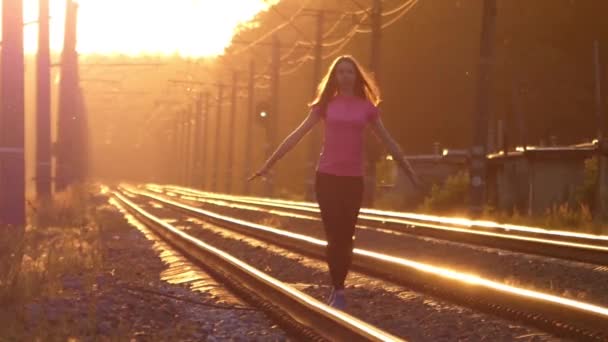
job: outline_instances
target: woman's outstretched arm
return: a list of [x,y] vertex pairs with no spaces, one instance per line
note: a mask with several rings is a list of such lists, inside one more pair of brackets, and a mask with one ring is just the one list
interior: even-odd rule
[[408,176],[412,182],[416,187],[421,188],[423,185],[421,181],[405,157],[401,149],[391,136],[390,134],[383,124],[383,123],[380,117],[372,121],[371,127],[374,132],[382,141],[387,147],[390,153],[394,159],[400,167]]
[[299,141],[309,132],[320,119],[321,117],[317,110],[311,109],[309,113],[302,123],[291,133],[287,136],[265,163],[260,170],[253,174],[248,180],[252,180],[257,177],[266,174],[278,160],[282,158],[286,153],[296,146]]

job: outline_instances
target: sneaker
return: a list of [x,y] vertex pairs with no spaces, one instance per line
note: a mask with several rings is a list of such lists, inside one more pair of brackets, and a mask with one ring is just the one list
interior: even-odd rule
[[329,305],[335,308],[340,310],[344,310],[346,306],[346,301],[345,297],[344,290],[334,290],[333,292],[332,290],[333,297]]

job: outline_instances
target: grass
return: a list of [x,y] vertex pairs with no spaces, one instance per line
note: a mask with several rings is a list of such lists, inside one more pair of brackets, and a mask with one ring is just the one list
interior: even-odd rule
[[[523,215],[515,209],[509,212],[499,211],[489,206],[485,207],[481,219],[505,223],[530,226],[543,227],[547,229],[575,231],[589,233],[601,233],[607,230],[606,222],[598,222],[593,218],[591,205],[594,199],[594,192],[597,186],[597,161],[594,157],[585,161],[585,173],[584,182],[577,191],[574,197],[568,202],[553,205],[540,215]],[[461,172],[449,177],[442,185],[434,185],[422,204],[418,209],[419,212],[440,215],[445,215],[466,217],[469,199],[469,176],[467,172]]]
[[483,220],[488,220],[519,225],[539,227],[556,230],[563,230],[597,234],[605,233],[608,228],[605,223],[595,221],[588,205],[578,202],[578,205],[573,206],[568,203],[556,204],[551,207],[546,209],[542,215],[529,216],[520,214],[517,210],[513,210],[513,213],[500,213],[490,209],[486,211],[483,216]]
[[[55,196],[53,201],[30,203],[30,224],[24,228],[0,226],[0,293],[0,318],[3,322],[0,328],[0,339],[21,340],[34,336],[44,341],[51,337],[66,340],[70,338],[67,318],[60,317],[51,321],[44,319],[38,320],[35,329],[25,332],[26,305],[59,297],[64,291],[63,280],[66,275],[79,273],[95,274],[87,271],[93,270],[101,264],[101,257],[98,234],[99,230],[91,218],[93,214],[88,188],[84,186],[77,186]],[[83,288],[93,287],[94,279],[85,279]]]
[[422,204],[418,209],[420,212],[431,213],[439,213],[451,215],[465,211],[468,206],[469,200],[469,175],[467,171],[462,171],[448,177],[442,185],[434,184],[431,189],[429,194],[425,198]]

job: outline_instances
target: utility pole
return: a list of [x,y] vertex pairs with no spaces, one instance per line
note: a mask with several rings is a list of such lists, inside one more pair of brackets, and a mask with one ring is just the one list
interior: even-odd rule
[[236,138],[235,125],[237,105],[237,85],[238,75],[236,71],[233,71],[232,78],[231,109],[229,120],[228,142],[227,147],[228,150],[227,155],[227,166],[225,175],[226,179],[226,192],[230,194],[232,191],[233,162],[234,150],[234,141]]
[[[281,46],[277,34],[272,34],[272,42],[265,42],[257,43],[258,46],[266,46],[270,45],[272,50],[271,65],[271,85],[270,87],[271,99],[268,118],[272,128],[267,128],[268,135],[267,135],[265,152],[268,157],[273,151],[273,147],[276,147],[277,141],[277,134],[276,130],[278,126],[277,122],[278,116],[279,101],[278,97],[279,91],[280,63],[280,52]],[[254,87],[255,85],[255,69],[253,60],[251,60],[249,70],[248,95],[248,115],[246,127],[248,127],[246,135],[246,148],[245,165],[244,169],[247,173],[245,178],[249,176],[253,172],[251,146],[253,126],[253,119],[255,115]],[[271,171],[267,178],[265,191],[267,196],[272,196],[274,189],[275,177],[273,176],[274,172]],[[232,44],[251,44],[251,41],[247,41],[235,40]],[[247,181],[245,184],[245,193],[251,193],[251,188]],[[302,47],[301,48],[308,49],[308,47]]]
[[[606,123],[604,115],[604,106],[601,88],[603,71],[600,59],[600,48],[598,40],[594,41],[594,58],[595,80],[595,96],[596,114],[598,126],[598,174],[596,195],[595,216],[595,221],[601,224],[606,216],[608,208],[608,157],[607,153],[608,149],[606,138],[605,125]],[[597,233],[602,233],[601,230]]]
[[518,143],[522,146],[525,151],[527,143],[526,123],[525,116],[523,111],[521,95],[519,87],[518,79],[514,78],[511,85],[512,89],[511,97],[512,105],[512,110],[515,118],[513,119],[518,123],[516,123],[518,135],[517,134]]
[[49,26],[49,0],[39,0],[39,19],[37,65],[37,113],[36,124],[37,128],[36,167],[36,191],[38,198],[47,199],[51,196],[51,107],[50,91],[51,87],[50,76],[50,45],[49,41],[50,37]]
[[78,4],[71,0],[67,0],[64,45],[61,60],[61,72],[59,102],[57,149],[57,161],[56,190],[64,190],[74,182],[83,180],[85,171],[86,157],[86,121],[79,84],[78,65],[78,55],[76,51],[77,21],[77,14]]
[[382,33],[382,15],[381,17],[382,9],[382,0],[373,0],[372,14],[371,23],[371,42],[370,65],[370,69],[374,74],[375,81],[379,83],[380,59],[380,53]]
[[177,180],[179,185],[182,186],[184,185],[184,169],[183,171],[185,153],[184,152],[185,132],[185,128],[183,116],[183,109],[179,109],[177,113],[177,117],[178,133],[177,137],[178,141],[178,161],[176,166],[177,170]]
[[183,185],[183,174],[184,154],[185,156],[184,149],[184,144],[185,138],[184,140],[185,133],[184,135],[185,127],[183,117],[183,110],[179,110],[176,115],[177,125],[177,159],[176,166],[177,182],[179,185]]
[[186,142],[185,149],[186,153],[185,158],[185,186],[190,187],[192,184],[192,179],[193,171],[192,173],[193,163],[193,121],[194,111],[192,105],[188,105],[185,110],[184,114],[185,118],[185,127],[186,131],[185,135]]
[[490,83],[490,74],[493,57],[494,34],[495,30],[497,10],[496,5],[496,0],[484,0],[483,7],[480,47],[480,53],[478,69],[478,84],[476,109],[473,115],[473,145],[471,149],[470,180],[470,213],[472,217],[477,217],[482,213],[486,195],[486,148],[487,144]]
[[209,92],[205,92],[204,99],[205,97],[205,105],[203,121],[203,129],[202,158],[202,165],[201,170],[203,179],[202,180],[202,188],[205,190],[209,190],[209,179],[208,175],[209,171],[208,162],[208,150],[210,139],[209,140],[210,108],[210,96]]
[[175,135],[175,140],[174,138],[175,143],[174,160],[175,160],[173,168],[174,170],[174,178],[175,184],[180,185],[181,181],[181,135],[182,133],[181,130],[180,113],[181,112],[177,111],[173,114],[175,115],[174,123],[175,131],[174,129]]
[[201,161],[202,137],[202,124],[203,120],[202,113],[202,106],[203,96],[200,92],[196,100],[194,118],[194,125],[193,160],[193,165],[192,186],[196,188],[200,188],[202,186],[200,182],[201,173],[202,169]]
[[255,109],[254,106],[255,74],[255,64],[253,59],[251,59],[249,65],[248,94],[247,101],[248,99],[248,107],[245,126],[246,127],[245,138],[245,154],[244,173],[243,179],[245,179],[245,183],[244,193],[248,195],[250,192],[250,182],[246,181],[246,180],[253,172],[251,150],[252,143],[253,119]]
[[[277,135],[279,111],[279,99],[280,55],[280,42],[278,37],[275,33],[272,38],[271,85],[271,109],[270,126],[268,140],[268,149],[267,154],[269,157],[277,143]],[[272,197],[274,190],[274,186],[276,182],[276,177],[272,173],[268,179],[266,193],[267,197]]]
[[[215,120],[216,128],[215,144],[211,144],[209,139],[210,119],[209,94],[205,94],[205,107],[203,135],[204,143],[202,148],[203,160],[202,164],[204,176],[204,188],[209,191],[218,191],[219,179],[219,172],[221,149],[221,132],[222,122],[221,118],[222,114],[223,91],[224,85],[219,82],[203,82],[188,80],[168,80],[172,83],[205,85],[218,86],[218,97],[216,101],[217,107],[217,116]],[[193,161],[192,148],[189,153]],[[191,129],[187,135],[191,137]],[[192,167],[185,166],[191,171]],[[192,139],[188,138],[190,144]],[[207,148],[213,149],[209,152]],[[195,128],[194,132],[199,132]],[[209,178],[206,174],[210,174]],[[187,119],[192,121],[192,119]]]
[[[366,170],[363,202],[364,206],[373,207],[375,195],[376,181],[377,174],[376,165],[379,158],[380,148],[370,132],[366,132],[366,161],[365,166]],[[380,55],[382,32],[382,4],[381,0],[374,0],[372,8],[371,27],[370,62],[369,67],[373,74],[376,82],[380,86]]]
[[173,118],[169,123],[171,124],[170,135],[169,139],[170,147],[168,150],[167,159],[168,169],[167,173],[168,177],[168,183],[173,184],[177,184],[176,180],[175,173],[177,162],[177,154],[178,146],[177,133],[178,129],[177,122],[177,117],[173,117]]
[[[324,28],[325,14],[324,10],[319,10],[316,14],[316,36],[314,52],[314,60],[312,96],[315,97],[317,92],[318,84],[320,80],[322,71],[323,32]],[[309,176],[307,184],[306,183],[307,189],[306,196],[309,201],[313,201],[315,198],[315,193],[314,188],[316,163],[319,156],[320,142],[320,131],[319,127],[314,127],[310,135],[310,147],[308,159],[309,171]]]
[[2,32],[1,95],[0,130],[0,224],[16,225],[19,229],[23,229],[26,222],[25,209],[25,166],[24,149],[25,145],[24,132],[24,63],[23,40],[23,5],[22,0],[2,1]]
[[220,146],[221,142],[220,136],[221,128],[221,121],[223,98],[223,86],[221,83],[218,87],[217,113],[216,118],[216,131],[214,151],[214,156],[212,159],[212,191],[217,192],[218,190],[218,178],[220,154],[221,152]]
[[181,112],[182,137],[182,175],[181,173],[182,183],[183,187],[188,185],[188,159],[189,155],[188,151],[189,147],[189,124],[188,122],[189,118],[188,111],[185,107]]

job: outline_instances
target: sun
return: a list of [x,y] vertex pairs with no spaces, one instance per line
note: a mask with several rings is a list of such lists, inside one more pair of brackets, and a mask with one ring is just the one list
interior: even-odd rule
[[[228,45],[241,24],[250,22],[259,13],[278,3],[281,0],[223,0],[219,1],[203,0],[79,0],[77,48],[80,54],[120,54],[132,56],[141,55],[177,55],[188,57],[214,56],[221,54]],[[55,51],[62,51],[64,16],[66,0],[50,0],[51,16],[51,48]],[[31,24],[24,27],[25,48],[27,53],[35,53],[37,45],[37,25]],[[25,23],[36,21],[38,14],[38,0],[24,0],[24,19]]]

